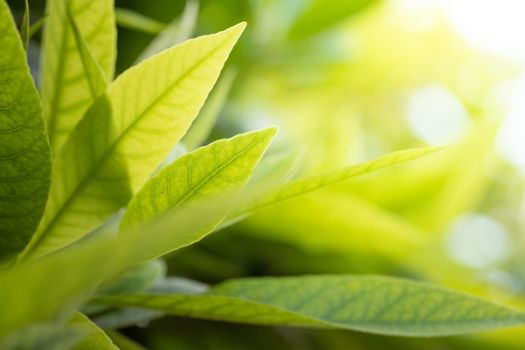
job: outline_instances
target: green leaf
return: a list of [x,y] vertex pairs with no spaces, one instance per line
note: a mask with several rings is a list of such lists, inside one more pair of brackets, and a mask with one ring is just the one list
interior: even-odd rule
[[241,223],[241,231],[246,235],[250,235],[279,242],[285,242],[299,248],[303,251],[316,255],[320,252],[327,252],[363,256],[370,260],[379,255],[397,261],[403,259],[410,253],[422,249],[428,241],[428,233],[420,229],[391,212],[359,198],[334,190],[328,189],[303,195],[271,206],[257,211]]
[[0,342],[0,349],[10,350],[14,349],[19,350],[45,350],[70,349],[81,340],[86,333],[85,329],[72,326],[64,326],[62,323],[50,322],[48,323],[39,323],[25,328],[11,334]]
[[166,24],[153,19],[131,10],[124,8],[116,8],[115,11],[116,18],[116,22],[119,27],[135,30],[150,34],[157,34],[166,28]]
[[156,281],[165,276],[166,272],[166,266],[163,260],[155,260],[136,266],[132,268],[105,285],[101,287],[99,293],[104,294],[116,294],[134,291],[142,291],[150,289]]
[[87,333],[73,348],[73,350],[119,350],[113,343],[111,339],[106,335],[102,329],[101,329],[89,319],[89,318],[82,314],[77,312],[69,323],[74,326],[76,325],[80,326],[85,329],[86,329]]
[[245,185],[249,179],[255,166],[265,151],[276,132],[276,128],[268,128],[260,131],[245,133],[232,138],[217,141],[205,147],[200,148],[179,158],[172,164],[164,169],[147,183],[139,193],[131,201],[123,218],[121,227],[125,229],[149,222],[171,210],[184,206],[196,201],[226,194]]
[[225,103],[236,75],[235,71],[231,69],[227,69],[224,73],[210,95],[204,106],[183,139],[184,144],[188,150],[192,150],[202,145],[206,141],[210,134]]
[[44,28],[42,62],[42,99],[48,132],[52,148],[56,154],[70,133],[93,101],[92,95],[82,62],[81,55],[75,42],[74,34],[68,19],[66,7],[68,3],[71,8],[72,15],[95,60],[100,66],[106,81],[110,81],[113,77],[116,54],[116,31],[114,23],[113,0],[48,0],[46,9],[47,15]]
[[89,291],[94,289],[101,281],[117,273],[114,265],[109,263],[109,257],[114,253],[111,239],[102,240],[98,239],[77,247],[65,250],[42,259],[36,264],[19,264],[14,267],[0,271],[0,285],[10,288],[0,288],[0,307],[2,314],[0,321],[0,338],[25,327],[35,322],[42,322],[56,319],[60,316],[67,316],[83,300],[91,294]]
[[266,187],[280,185],[289,181],[296,175],[299,170],[301,158],[297,149],[295,149],[286,144],[275,147],[273,152],[266,155],[257,168],[252,177],[249,184],[250,187]]
[[406,336],[442,336],[468,333],[523,324],[525,320],[525,313],[515,310],[463,293],[422,283],[386,277],[379,277],[334,275],[275,278],[253,278],[234,280],[220,284],[202,294],[140,294],[99,297],[96,302],[116,306],[139,307],[164,311],[174,315],[254,324],[341,328],[380,334]]
[[28,0],[25,0],[25,7],[23,16],[21,21],[21,25],[20,32],[23,45],[25,50],[27,51],[29,39],[30,17],[30,10]]
[[[116,329],[128,327],[139,324],[144,324],[153,320],[163,317],[164,313],[160,311],[140,308],[117,308],[98,316],[93,320],[101,327],[107,329]],[[169,277],[156,283],[150,290],[153,291],[159,291],[173,293],[188,293],[203,292],[207,290],[208,286],[202,283],[188,279],[176,277]],[[104,305],[88,304],[87,307],[100,309],[101,308],[107,309],[108,307]],[[102,291],[98,295],[105,295]],[[120,294],[130,294],[124,292]]]
[[49,143],[44,132],[44,122],[38,94],[26,63],[26,55],[10,12],[5,2],[0,0],[0,45],[1,49],[0,60],[0,229],[0,259],[4,259],[22,250],[35,230],[42,215],[47,198],[49,188],[51,164]]
[[87,44],[75,21],[70,5],[68,4],[66,7],[67,18],[75,39],[75,43],[81,60],[84,71],[84,75],[88,83],[92,99],[94,99],[100,95],[105,89],[107,85],[107,81],[102,70],[102,69]]
[[181,16],[177,18],[160,30],[158,34],[139,56],[136,60],[137,63],[158,53],[190,38],[193,33],[197,20],[199,12],[199,4],[197,0],[187,0],[184,10]]
[[[94,293],[97,287],[104,281],[113,278],[132,266],[151,260],[199,240],[211,232],[218,222],[223,218],[233,205],[238,205],[240,201],[236,196],[228,196],[220,199],[208,201],[174,211],[151,223],[117,236],[102,233],[43,257],[36,263],[18,264],[8,269],[0,270],[0,286],[9,286],[9,288],[0,288],[0,309],[2,313],[0,320],[0,339],[12,332],[23,328],[34,322],[41,322],[69,315]],[[34,291],[45,291],[36,296]]]
[[127,337],[120,333],[116,331],[108,330],[107,333],[108,335],[116,346],[121,350],[148,350],[139,344]]
[[77,312],[65,326],[62,322],[52,322],[32,325],[12,334],[0,343],[0,349],[41,350],[71,349],[78,350],[97,350],[99,349],[118,350],[109,337],[95,324],[84,315]]
[[93,105],[71,135],[62,151],[57,156],[53,166],[53,179],[49,203],[39,228],[25,253],[25,258],[29,256],[35,258],[72,243],[100,224],[129,201],[133,193],[139,190],[157,166],[184,134],[197,114],[220,72],[225,61],[245,26],[240,24],[222,32],[190,40],[151,58],[122,74]]
[[341,169],[328,174],[309,178],[295,180],[285,184],[252,202],[248,203],[244,208],[241,208],[230,216],[230,221],[236,217],[262,208],[271,205],[342,182],[352,178],[400,164],[418,159],[444,149],[445,148],[423,148],[421,149],[416,149],[394,152],[365,163],[360,164]]
[[35,35],[42,27],[44,23],[45,17],[41,17],[32,24],[30,26],[28,30],[28,39],[29,39]]
[[353,14],[359,11],[373,3],[373,0],[355,0],[337,1],[313,0],[302,14],[294,22],[289,32],[289,36],[294,39],[304,38],[321,32],[338,23]]
[[[138,308],[119,308],[96,316],[94,320],[99,326],[105,329],[117,329],[129,327],[139,324],[143,325],[153,320],[163,317],[164,313],[157,311]],[[95,307],[98,309],[107,309],[108,307],[101,305],[86,305],[89,307]]]
[[[391,168],[371,176],[363,177],[337,186],[336,191],[348,193],[386,209],[396,213],[404,219],[429,232],[443,232],[448,230],[450,223],[461,214],[474,210],[486,194],[487,187],[490,181],[486,170],[494,165],[494,144],[499,128],[499,122],[490,121],[477,123],[470,131],[465,138],[446,151],[432,157],[428,157],[417,162],[412,162],[399,167]],[[393,188],[392,183],[396,184]]]

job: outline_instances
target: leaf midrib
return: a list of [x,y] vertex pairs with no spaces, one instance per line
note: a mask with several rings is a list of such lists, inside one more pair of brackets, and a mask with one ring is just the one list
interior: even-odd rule
[[239,152],[235,154],[231,157],[209,174],[196,185],[191,188],[188,192],[180,198],[176,202],[173,206],[173,209],[180,207],[182,205],[213,178],[219,173],[232,163],[241,157],[253,148],[253,147],[261,142],[261,138],[260,137],[246,146]]

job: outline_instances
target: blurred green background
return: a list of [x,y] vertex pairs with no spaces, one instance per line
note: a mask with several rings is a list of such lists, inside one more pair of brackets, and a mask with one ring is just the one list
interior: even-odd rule
[[[118,73],[137,62],[154,38],[171,23],[174,41],[218,31],[244,20],[248,25],[206,107],[217,121],[208,141],[269,125],[279,125],[280,133],[253,182],[274,184],[288,179],[320,174],[397,150],[430,145],[455,145],[435,155],[272,206],[168,258],[169,273],[212,283],[232,277],[324,273],[386,274],[424,280],[475,293],[499,301],[525,307],[525,202],[524,190],[525,152],[525,76],[523,72],[525,61],[525,2],[518,0],[496,2],[439,0],[357,0],[339,1],[317,0],[201,0],[179,1],[157,0],[118,0]],[[152,322],[148,328],[130,327],[123,332],[151,349],[525,349],[523,328],[465,337],[419,340],[365,335],[347,331],[319,331],[248,326],[165,317]],[[39,33],[30,44],[30,60],[34,75],[38,77]],[[30,1],[33,21],[43,16],[44,1]],[[22,14],[23,1],[14,0],[10,4]]]

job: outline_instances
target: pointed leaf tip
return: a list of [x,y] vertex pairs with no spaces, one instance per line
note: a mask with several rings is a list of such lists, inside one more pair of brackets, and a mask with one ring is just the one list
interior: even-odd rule
[[237,41],[244,31],[247,25],[247,23],[243,21],[235,25],[224,30],[223,33],[227,33],[231,35],[234,38],[235,42]]

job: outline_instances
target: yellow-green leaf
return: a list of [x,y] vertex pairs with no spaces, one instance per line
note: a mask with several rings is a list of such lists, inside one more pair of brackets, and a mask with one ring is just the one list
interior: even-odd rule
[[327,275],[277,278],[253,278],[234,280],[220,284],[201,294],[169,294],[161,293],[120,295],[97,298],[96,302],[108,305],[146,308],[160,310],[174,315],[264,325],[280,325],[327,328],[340,328],[380,334],[407,336],[442,336],[468,333],[519,325],[525,323],[525,313],[466,294],[428,284],[393,278],[372,276]]
[[202,145],[206,141],[210,134],[225,103],[228,96],[236,74],[234,70],[228,68],[223,74],[197,117],[183,139],[184,144],[188,150],[192,150]]
[[157,166],[186,132],[216,80],[224,63],[244,28],[243,23],[222,32],[190,40],[151,58],[122,74],[96,101],[72,133],[53,165],[53,180],[48,205],[38,230],[25,253],[25,257],[37,257],[70,244],[101,223],[128,202],[133,194],[139,190]]
[[166,24],[153,19],[143,15],[143,14],[124,8],[115,8],[116,22],[119,27],[121,27],[136,30],[146,33],[153,34],[157,34],[166,28]]
[[142,346],[124,335],[116,331],[110,329],[106,331],[108,335],[116,346],[121,350],[148,350]]
[[122,220],[122,228],[136,227],[137,225],[151,221],[170,211],[196,201],[226,194],[245,185],[249,179],[255,166],[267,148],[276,131],[274,127],[259,131],[242,134],[229,139],[220,140],[185,155],[178,159],[172,164],[164,169],[147,183],[144,187],[132,200]]
[[257,211],[241,223],[242,231],[246,234],[291,244],[310,254],[317,254],[321,252],[337,252],[345,254],[366,256],[369,260],[380,255],[392,259],[399,259],[405,257],[411,252],[421,249],[427,241],[428,234],[393,213],[383,209],[359,198],[333,190],[324,190],[303,195]]
[[[148,261],[197,241],[207,235],[226,214],[232,206],[239,203],[234,195],[212,201],[199,203],[194,206],[183,208],[167,214],[161,219],[117,236],[101,233],[91,239],[84,240],[52,254],[45,256],[33,263],[18,264],[8,269],[0,270],[0,286],[9,286],[9,288],[0,288],[0,309],[2,313],[0,320],[0,339],[33,323],[46,321],[69,315],[91,295],[101,283],[115,277],[126,269],[141,263]],[[38,294],[35,298],[35,291],[46,291]]]
[[68,5],[66,9],[67,17],[72,30],[77,48],[82,64],[84,71],[84,75],[90,90],[92,99],[94,99],[100,95],[104,91],[107,86],[107,80],[102,69],[90,49],[81,32],[77,25],[70,6]]
[[280,202],[336,184],[350,179],[359,176],[403,163],[415,160],[441,150],[444,148],[421,148],[394,152],[370,161],[338,170],[325,175],[295,180],[285,184],[275,190],[273,190],[248,204],[231,215],[232,217],[240,215]]
[[113,77],[116,54],[116,35],[113,4],[113,0],[48,0],[46,9],[47,15],[44,26],[42,58],[42,100],[48,133],[53,151],[57,152],[77,123],[91,104],[93,100],[89,85],[84,70],[81,57],[68,19],[66,8],[68,4],[71,8],[72,16],[87,44],[105,76],[106,81],[110,81]]
[[73,347],[73,350],[118,350],[117,346],[115,346],[110,338],[106,335],[102,329],[101,329],[86,316],[82,314],[77,312],[73,317],[69,323],[74,326],[79,326],[83,329],[85,329],[87,334]]
[[317,34],[337,24],[344,19],[370,5],[374,0],[355,0],[335,1],[313,0],[308,2],[308,4],[306,8],[294,22],[290,29],[289,36],[294,39],[300,39]]
[[44,122],[38,94],[26,63],[26,54],[24,50],[14,22],[7,6],[3,0],[0,3],[0,167],[0,260],[20,251],[26,245],[37,226],[45,206],[49,188],[51,165],[49,144],[44,131]]

